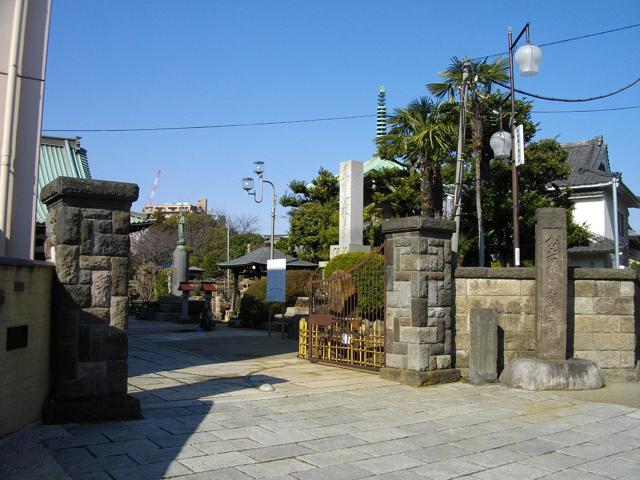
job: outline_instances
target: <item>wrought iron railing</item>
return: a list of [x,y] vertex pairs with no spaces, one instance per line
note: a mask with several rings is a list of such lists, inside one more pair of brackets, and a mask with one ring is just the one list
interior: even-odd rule
[[348,270],[335,272],[327,278],[314,279],[310,283],[310,314],[308,320],[300,323],[299,356],[315,361],[334,363],[349,366],[370,369],[378,369],[384,365],[384,340],[385,336],[384,315],[384,267],[378,253],[372,253],[356,265]]

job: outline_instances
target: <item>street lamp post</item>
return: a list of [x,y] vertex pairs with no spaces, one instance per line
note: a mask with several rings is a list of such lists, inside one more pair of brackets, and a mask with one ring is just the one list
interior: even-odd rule
[[[514,58],[518,65],[520,74],[524,76],[532,76],[537,74],[542,57],[542,53],[539,47],[530,43],[529,22],[527,22],[515,39],[512,38],[512,29],[510,26],[507,31],[508,40],[509,70],[511,110],[510,127],[511,134],[512,184],[513,208],[514,265],[515,267],[520,266],[520,240],[519,217],[519,188],[517,157],[515,109],[515,95],[514,78],[515,76],[513,66]],[[514,56],[513,48],[514,49],[524,34],[525,36],[525,44],[517,49]],[[497,132],[494,136],[501,133]]]
[[[230,224],[229,217],[225,215],[225,220],[227,232],[226,244],[227,250],[227,263],[230,259]],[[227,269],[226,274],[226,294],[228,298],[230,295],[230,269]]]
[[[264,162],[260,161],[256,161],[254,164],[254,172],[260,181],[260,196],[258,198],[254,189],[254,181],[252,177],[244,177],[242,180],[242,187],[248,194],[253,196],[256,203],[260,203],[263,201],[264,189],[264,182],[270,185],[272,189],[271,218],[270,254],[270,259],[274,259],[274,238],[276,207],[276,192],[274,184],[270,181],[264,179]],[[268,336],[271,337],[272,302],[269,303],[268,324]],[[284,337],[284,323],[283,325],[283,339]]]
[[270,259],[274,259],[274,237],[276,208],[276,192],[274,184],[271,181],[264,179],[264,162],[260,161],[256,161],[254,164],[254,172],[260,181],[260,196],[258,197],[254,188],[254,181],[252,177],[244,177],[242,180],[242,187],[248,194],[253,196],[256,203],[263,203],[264,185],[266,183],[270,185],[272,189],[271,220],[270,252]]

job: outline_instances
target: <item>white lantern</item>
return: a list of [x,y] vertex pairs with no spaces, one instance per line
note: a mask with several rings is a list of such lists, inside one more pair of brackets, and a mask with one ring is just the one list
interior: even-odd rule
[[490,139],[490,145],[494,153],[494,158],[499,159],[506,159],[510,158],[511,154],[512,142],[511,133],[501,130],[493,134]]
[[244,177],[241,184],[243,189],[248,192],[250,192],[254,187],[254,182],[253,178],[249,177]]
[[262,161],[255,161],[254,164],[254,174],[255,172],[258,176],[261,175],[264,171],[264,162]]
[[516,49],[514,58],[519,68],[519,73],[523,76],[533,76],[538,73],[540,64],[542,59],[542,51],[538,46],[528,43]]

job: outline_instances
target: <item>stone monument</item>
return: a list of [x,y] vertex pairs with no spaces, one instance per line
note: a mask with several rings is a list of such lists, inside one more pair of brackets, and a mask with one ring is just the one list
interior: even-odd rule
[[471,341],[471,353],[469,361],[469,379],[471,383],[476,384],[491,383],[497,381],[498,334],[497,336],[497,313],[495,309],[489,308],[473,308],[470,313]]
[[604,377],[596,364],[589,360],[572,358],[567,360],[567,286],[568,282],[567,261],[567,240],[566,211],[562,208],[541,208],[536,211],[536,358],[515,358],[507,365],[500,377],[500,382],[508,385],[531,390],[580,390],[604,387]]
[[340,163],[340,172],[339,181],[340,187],[339,210],[339,244],[330,246],[330,258],[349,252],[368,252],[371,247],[363,245],[363,198],[364,192],[363,185],[364,181],[363,174],[363,163],[356,161],[346,161]]
[[175,296],[182,296],[182,293],[179,288],[181,282],[187,282],[188,280],[189,256],[186,247],[184,235],[184,227],[185,221],[183,213],[181,212],[179,217],[178,228],[178,242],[173,254],[173,263],[171,275],[171,294]]

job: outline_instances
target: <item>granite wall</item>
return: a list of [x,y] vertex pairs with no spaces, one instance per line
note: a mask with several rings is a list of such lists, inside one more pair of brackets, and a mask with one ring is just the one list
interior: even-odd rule
[[[639,355],[640,313],[638,282],[635,272],[631,270],[594,269],[570,269],[568,291],[568,327],[567,356],[593,360],[605,373],[607,380],[640,381]],[[455,275],[455,337],[453,342],[455,366],[462,370],[463,375],[467,375],[470,347],[470,326],[469,315],[472,308],[494,308],[498,314],[498,366],[499,372],[506,361],[519,356],[535,356],[535,303],[536,297],[535,268],[457,268]]]

